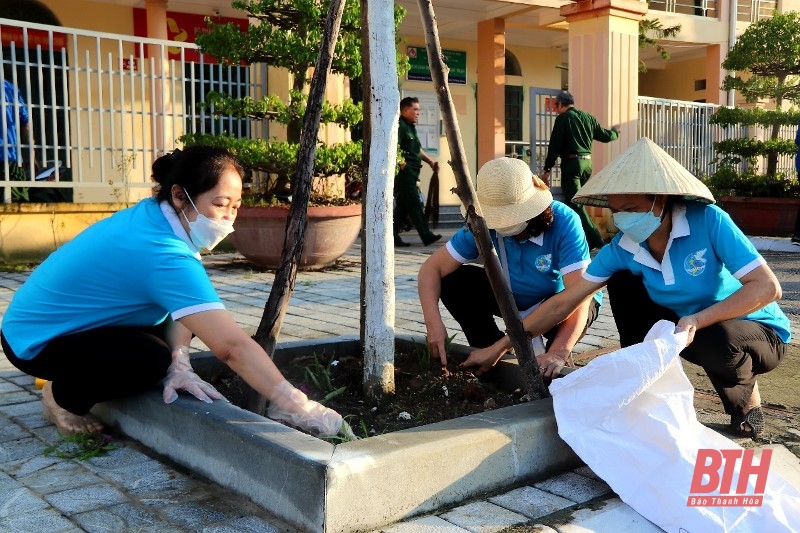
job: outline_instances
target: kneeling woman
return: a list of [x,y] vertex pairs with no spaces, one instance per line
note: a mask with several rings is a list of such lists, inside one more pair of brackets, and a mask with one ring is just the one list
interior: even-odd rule
[[188,347],[193,333],[252,387],[270,400],[269,417],[293,421],[301,428],[325,435],[335,435],[342,427],[342,416],[311,401],[288,383],[262,348],[238,327],[216,293],[200,261],[200,248],[212,249],[230,232],[242,199],[243,168],[231,154],[221,149],[197,146],[161,157],[153,163],[153,178],[157,182],[156,195],[91,226],[48,257],[17,290],[3,318],[0,340],[7,359],[23,372],[48,380],[43,390],[43,412],[63,434],[100,430],[102,425],[88,414],[94,403],[135,395],[163,382],[164,400],[169,403],[178,397],[176,390],[183,389],[206,402],[223,397],[191,370]]
[[[689,330],[689,345],[680,353],[683,358],[703,367],[731,418],[731,430],[742,436],[757,436],[764,428],[757,377],[779,366],[790,340],[790,322],[775,302],[781,297],[781,286],[766,262],[725,212],[711,204],[715,201],[707,187],[650,140],[643,138],[587,183],[574,198],[576,202],[610,208],[620,233],[597,254],[578,283],[549,299],[523,321],[526,330],[536,336],[567,317],[585,299],[607,284],[610,303],[623,347],[643,341],[648,330],[658,320],[667,319],[677,323],[677,331]],[[492,346],[472,353],[463,365],[485,367],[493,365],[510,340],[505,336]]]

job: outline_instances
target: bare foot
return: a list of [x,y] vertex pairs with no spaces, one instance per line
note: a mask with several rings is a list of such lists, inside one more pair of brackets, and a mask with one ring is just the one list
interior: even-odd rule
[[80,433],[90,433],[102,431],[103,427],[99,420],[90,415],[82,416],[77,415],[66,410],[59,406],[54,399],[52,392],[52,383],[48,380],[42,388],[42,404],[43,416],[48,420],[54,423],[59,433],[66,435]]

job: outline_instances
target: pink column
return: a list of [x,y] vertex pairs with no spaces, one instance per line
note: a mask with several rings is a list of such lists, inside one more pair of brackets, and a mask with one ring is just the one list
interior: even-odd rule
[[[583,0],[561,7],[560,13],[569,22],[569,90],[574,95],[576,108],[589,112],[595,116],[603,127],[620,126],[620,139],[607,144],[595,142],[592,153],[594,174],[605,167],[610,160],[624,151],[637,140],[638,110],[638,65],[639,59],[638,26],[648,9],[646,3],[635,0]],[[587,208],[601,232],[606,234],[616,231],[611,222],[610,211],[598,208]]]
[[721,45],[717,44],[713,44],[706,47],[706,85],[705,98],[707,103],[716,104],[727,104],[727,94],[720,89],[724,76],[728,73],[720,66],[726,57]]
[[478,41],[477,57],[478,61],[477,74],[478,92],[477,107],[478,169],[487,161],[505,155],[505,21],[501,19],[492,19],[479,22],[477,27]]
[[[166,49],[151,44],[148,48],[148,58],[153,58],[154,94],[151,95],[151,108],[153,115],[153,125],[151,129],[153,133],[152,146],[156,153],[166,151],[165,138],[165,125],[164,121],[165,107],[162,78],[168,73],[168,65],[166,61]],[[168,39],[167,20],[167,0],[145,0],[148,37],[164,40]]]

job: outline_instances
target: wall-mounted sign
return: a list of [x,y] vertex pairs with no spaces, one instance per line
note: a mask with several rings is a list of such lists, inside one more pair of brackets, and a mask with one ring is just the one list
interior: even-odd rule
[[[432,81],[428,60],[427,51],[425,47],[408,46],[407,53],[409,60],[410,68],[407,74],[407,79],[414,81]],[[462,85],[466,85],[467,81],[466,70],[466,52],[460,51],[443,50],[442,53],[445,65],[449,68],[448,79],[448,84]]]
[[[168,39],[173,41],[194,43],[197,34],[206,31],[205,15],[174,12],[167,11],[167,21]],[[147,14],[145,9],[139,8],[133,8],[134,22],[134,35],[140,37],[147,37]],[[215,23],[222,24],[231,22],[237,25],[242,29],[246,31],[249,25],[248,20],[244,19],[224,17],[212,17]],[[193,49],[186,49],[185,54],[185,61],[196,62],[200,60],[200,55],[198,51]],[[168,59],[180,59],[180,47],[168,47]],[[205,54],[204,60],[207,64],[216,62],[215,58]],[[144,48],[149,50],[149,46]]]
[[[31,29],[25,31],[22,27],[0,26],[0,39],[2,42],[2,46],[9,46],[13,43],[17,48],[23,48],[26,44],[29,49],[34,49],[40,46],[44,50],[63,50],[66,46],[66,36],[62,33],[52,32],[52,47],[51,44],[51,36],[47,31]],[[27,33],[27,43],[25,39]]]

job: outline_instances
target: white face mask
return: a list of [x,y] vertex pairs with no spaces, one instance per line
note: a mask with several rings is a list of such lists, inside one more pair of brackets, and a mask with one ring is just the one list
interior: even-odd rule
[[506,237],[515,236],[522,232],[528,225],[528,221],[524,221],[520,223],[512,226],[500,228],[496,228],[495,231],[502,236]]
[[189,235],[193,243],[198,249],[203,248],[211,250],[223,240],[228,235],[234,231],[233,225],[233,221],[218,219],[211,219],[200,213],[184,188],[184,191],[191,204],[197,213],[197,217],[195,221],[190,221],[183,212],[189,226]]

